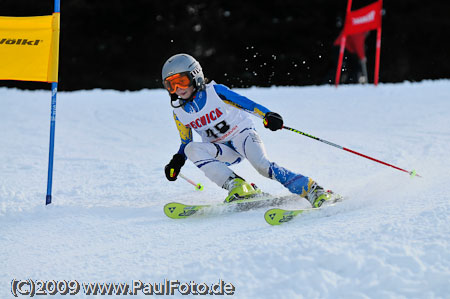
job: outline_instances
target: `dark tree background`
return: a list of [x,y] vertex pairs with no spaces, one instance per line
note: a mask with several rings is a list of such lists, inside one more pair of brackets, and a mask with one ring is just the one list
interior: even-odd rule
[[[207,77],[232,87],[284,85],[307,85],[328,83],[336,68],[336,48],[332,45],[342,28],[347,0],[320,0],[308,1],[290,0],[268,1],[251,1],[213,0],[209,1],[149,0],[61,0],[61,34],[59,76],[59,90],[68,90],[103,88],[121,90],[132,90],[161,87],[161,68],[165,60],[172,55],[182,52],[191,54],[199,60]],[[380,82],[418,81],[425,79],[450,78],[449,48],[447,40],[450,36],[450,2],[445,0],[424,1],[420,0],[385,0],[382,30]],[[0,0],[0,16],[28,16],[52,14],[53,0]],[[366,53],[368,60],[369,81],[373,82],[376,31],[367,36]],[[24,88],[47,88],[49,84],[7,81],[0,81],[0,86],[14,86]],[[366,5],[374,0],[353,0],[353,10]]]

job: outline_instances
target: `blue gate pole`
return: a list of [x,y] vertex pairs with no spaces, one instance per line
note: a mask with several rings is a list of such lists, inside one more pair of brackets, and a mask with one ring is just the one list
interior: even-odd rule
[[46,205],[51,204],[52,183],[53,171],[54,149],[55,130],[56,108],[56,101],[58,82],[52,82],[52,90],[51,107],[51,111],[50,134],[49,157],[48,171],[47,190],[46,201]]
[[[48,170],[47,190],[46,199],[46,205],[51,204],[52,198],[52,188],[53,172],[54,150],[55,129],[56,111],[56,98],[57,94],[58,82],[52,82],[51,88],[52,92],[51,103],[51,110],[50,133],[49,157]],[[54,13],[60,13],[60,0],[54,0]]]

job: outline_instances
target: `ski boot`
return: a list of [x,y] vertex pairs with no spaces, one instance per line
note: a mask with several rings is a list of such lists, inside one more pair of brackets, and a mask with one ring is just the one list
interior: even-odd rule
[[255,196],[261,194],[261,190],[255,186],[248,183],[243,179],[239,177],[230,177],[224,184],[223,188],[229,191],[228,195],[224,201],[225,203],[229,203],[236,200],[247,199]]
[[330,191],[326,191],[320,186],[316,183],[312,183],[314,184],[311,187],[311,189],[306,196],[306,198],[311,204],[313,208],[317,208],[321,207],[324,203],[331,200],[332,196],[331,197],[332,192]]

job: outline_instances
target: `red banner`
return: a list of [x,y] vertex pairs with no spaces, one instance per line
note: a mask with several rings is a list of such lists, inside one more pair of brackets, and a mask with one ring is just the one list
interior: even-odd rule
[[382,2],[378,1],[374,3],[360,9],[354,11],[350,11],[346,18],[344,29],[344,35],[350,35],[360,33],[377,29],[381,27],[381,16]]

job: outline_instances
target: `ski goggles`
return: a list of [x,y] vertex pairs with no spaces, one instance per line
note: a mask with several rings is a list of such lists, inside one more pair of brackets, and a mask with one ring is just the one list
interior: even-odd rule
[[164,87],[168,90],[170,94],[174,94],[176,91],[177,87],[184,89],[188,88],[191,84],[191,79],[188,73],[180,73],[167,77],[164,81]]

